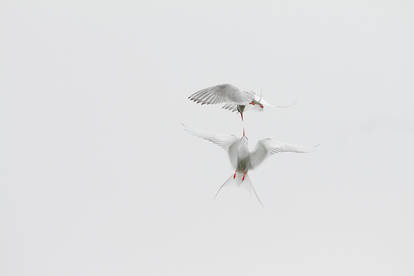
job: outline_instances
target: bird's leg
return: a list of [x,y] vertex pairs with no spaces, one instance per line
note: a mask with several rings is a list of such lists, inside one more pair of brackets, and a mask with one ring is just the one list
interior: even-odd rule
[[234,174],[233,179],[235,179],[236,178],[237,170],[236,170]]
[[242,182],[243,180],[244,182],[245,177],[247,173],[247,172],[246,170],[243,174]]
[[243,120],[243,112],[240,112],[241,118],[242,122]]

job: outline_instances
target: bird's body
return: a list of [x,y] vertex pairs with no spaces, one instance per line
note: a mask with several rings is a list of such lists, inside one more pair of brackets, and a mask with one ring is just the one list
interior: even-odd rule
[[198,132],[186,128],[187,131],[194,135],[216,144],[224,149],[227,153],[232,166],[235,171],[233,176],[226,181],[219,189],[217,193],[225,186],[235,181],[237,185],[242,185],[246,180],[249,190],[254,192],[259,202],[261,202],[256,193],[247,175],[248,171],[253,169],[260,165],[267,157],[273,154],[283,152],[289,152],[304,153],[313,151],[315,148],[307,148],[277,141],[270,138],[267,138],[259,140],[254,151],[249,151],[248,146],[248,139],[245,134],[243,129],[243,136],[240,138],[234,135],[211,135]]
[[238,148],[236,161],[236,165],[233,167],[236,171],[235,173],[239,172],[244,174],[248,172],[250,161],[250,155],[247,142],[247,137],[243,136],[238,143],[239,143]]
[[240,113],[242,120],[244,111],[251,109],[263,111],[265,105],[271,106],[255,93],[247,91],[243,91],[234,86],[230,84],[222,84],[203,89],[194,93],[188,97],[191,100],[202,105],[207,104],[224,104],[223,108],[234,112],[236,111]]

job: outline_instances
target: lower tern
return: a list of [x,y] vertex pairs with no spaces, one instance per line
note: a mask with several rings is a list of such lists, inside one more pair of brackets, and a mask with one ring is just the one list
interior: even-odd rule
[[274,154],[284,152],[307,153],[315,151],[318,145],[314,145],[313,147],[305,147],[282,142],[269,138],[265,138],[258,141],[254,151],[249,151],[248,144],[248,139],[243,128],[243,136],[240,138],[234,135],[212,135],[203,133],[190,129],[183,124],[185,130],[192,134],[215,144],[219,146],[226,151],[232,166],[235,171],[219,188],[216,194],[216,197],[224,186],[229,185],[234,182],[240,186],[244,186],[254,193],[259,203],[263,205],[250,180],[248,176],[248,171],[256,168],[268,157]]

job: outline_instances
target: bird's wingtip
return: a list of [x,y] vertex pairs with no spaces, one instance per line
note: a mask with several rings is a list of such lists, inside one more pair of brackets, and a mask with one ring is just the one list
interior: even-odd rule
[[312,146],[314,147],[308,151],[310,152],[314,152],[317,151],[318,147],[319,149],[320,144],[316,144]]
[[189,129],[187,125],[182,122],[180,123],[184,130],[188,131]]

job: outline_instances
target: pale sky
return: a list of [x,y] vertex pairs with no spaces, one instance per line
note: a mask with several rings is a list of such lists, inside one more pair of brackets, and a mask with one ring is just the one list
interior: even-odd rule
[[[413,167],[414,141],[413,83],[414,5],[412,1],[298,1],[50,1],[6,1],[0,3],[0,235],[0,275],[40,275],[273,275],[414,275]],[[186,97],[197,90],[220,83],[230,83],[246,90],[262,91],[266,100],[274,104],[287,104],[297,99],[297,106],[287,109],[266,109],[264,113],[247,112],[245,126],[251,149],[257,140],[266,137],[303,145],[321,144],[317,152],[309,154],[282,154],[273,156],[249,175],[264,204],[264,209],[242,189],[226,189],[216,201],[213,193],[233,172],[225,153],[219,147],[183,132],[181,122],[206,132],[241,135],[243,126],[238,115],[215,106],[203,107],[188,101]]]

